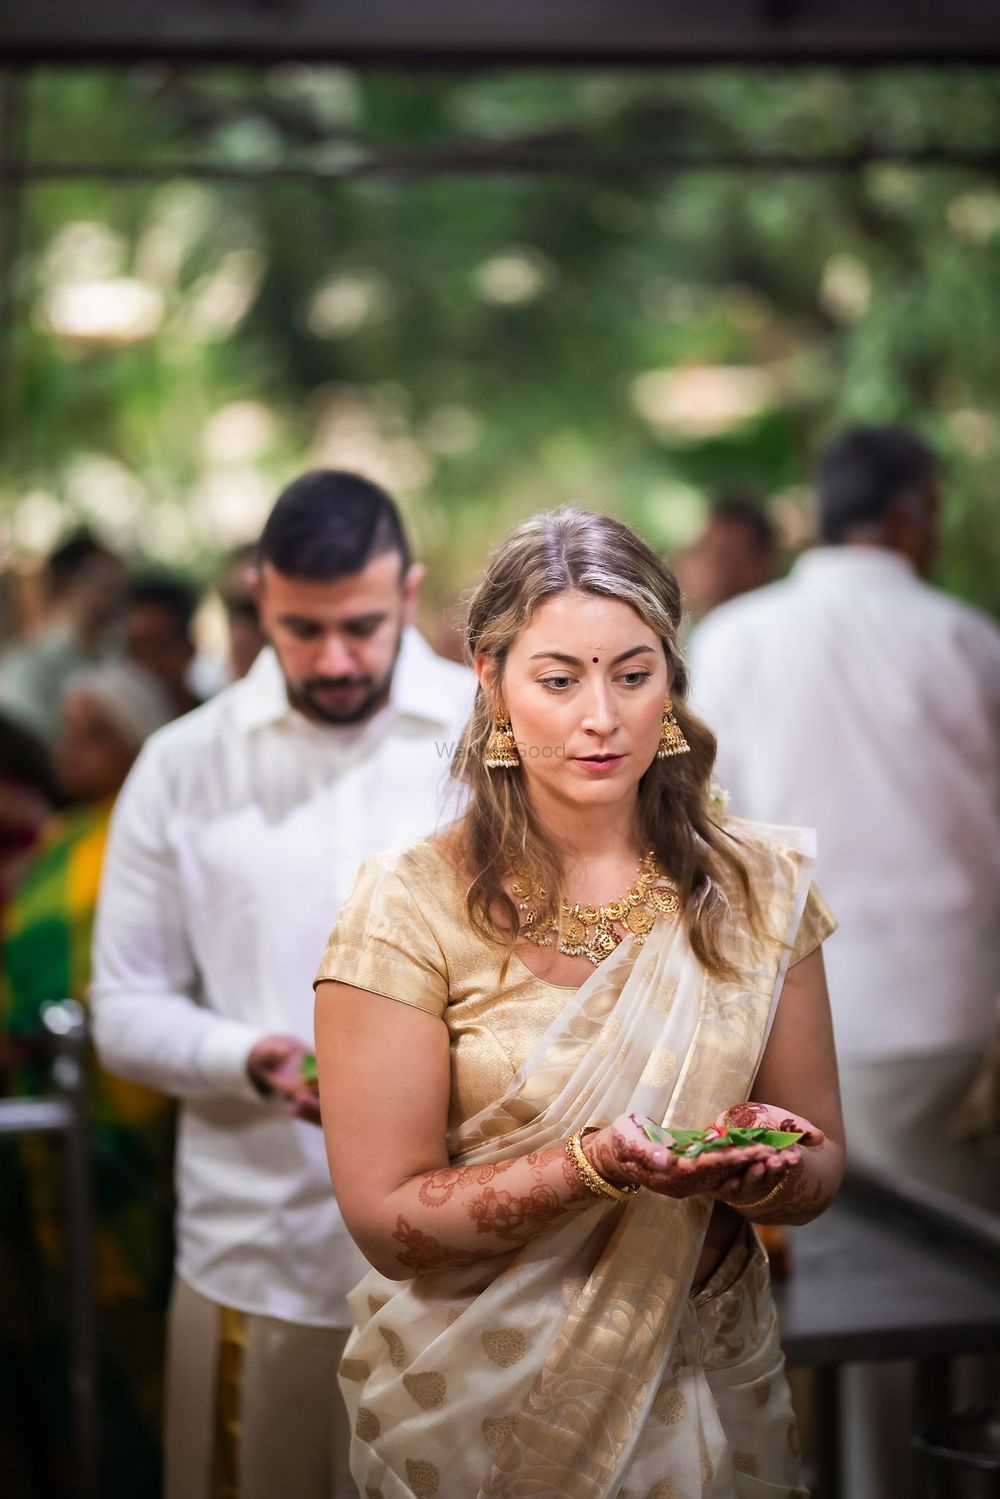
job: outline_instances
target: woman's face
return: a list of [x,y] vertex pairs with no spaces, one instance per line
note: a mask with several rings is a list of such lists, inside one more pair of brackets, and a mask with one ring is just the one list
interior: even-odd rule
[[524,774],[533,793],[580,805],[597,806],[633,800],[639,780],[655,758],[660,736],[664,701],[669,687],[667,662],[659,637],[626,602],[572,591],[543,603],[510,648],[500,689],[519,749]]
[[60,730],[53,752],[53,766],[60,789],[74,802],[89,802],[101,800],[119,791],[136,756],[136,748],[127,742],[99,702],[80,692],[72,692],[63,700]]

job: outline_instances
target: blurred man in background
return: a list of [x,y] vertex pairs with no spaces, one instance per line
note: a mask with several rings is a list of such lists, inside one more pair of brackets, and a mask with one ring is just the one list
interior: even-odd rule
[[[1000,633],[992,620],[926,584],[936,544],[939,465],[922,439],[900,427],[858,427],[844,433],[822,457],[818,483],[820,546],[799,559],[786,580],[722,606],[697,628],[690,649],[693,700],[719,737],[718,775],[737,815],[818,828],[817,879],[841,924],[826,954],[850,1162],[911,1175],[1000,1211],[1000,1176],[995,1158],[957,1141],[950,1125],[988,1047],[1000,979]],[[910,1488],[911,1381],[905,1368],[883,1365],[845,1377],[845,1490],[855,1499],[891,1499]]]
[[692,694],[719,738],[718,774],[736,813],[769,821],[817,826],[819,837],[817,877],[841,924],[827,957],[852,1158],[901,1168],[1000,1209],[1000,1176],[994,1163],[954,1149],[945,1127],[975,1072],[992,1026],[994,1001],[1000,986],[1000,633],[992,620],[923,582],[934,556],[938,502],[937,461],[927,444],[904,428],[858,428],[843,433],[820,462],[818,491],[821,546],[799,558],[787,580],[729,603],[704,622],[692,638]]
[[125,579],[124,567],[119,558],[90,532],[82,528],[56,547],[46,562],[48,620],[38,636],[12,645],[0,659],[0,707],[50,745],[58,732],[61,690],[66,680],[75,672],[98,662],[105,653],[108,633],[120,607]]
[[146,572],[131,578],[125,589],[122,625],[125,655],[154,675],[168,694],[176,717],[198,706],[200,700],[191,686],[191,673],[196,654],[193,623],[199,600],[198,590],[187,578],[162,572]]
[[206,1499],[218,1492],[245,1499],[357,1499],[347,1466],[350,1436],[335,1375],[351,1322],[345,1296],[365,1269],[332,1196],[314,1092],[303,1072],[313,1033],[311,978],[331,926],[364,858],[389,846],[425,836],[437,825],[453,745],[471,707],[474,679],[469,670],[437,658],[412,626],[424,570],[412,561],[399,514],[385,492],[357,475],[328,471],[306,475],[282,493],[262,533],[254,588],[269,644],[244,677],[151,740],[125,787],[113,821],[95,948],[95,1039],[107,1067],[180,1097],[178,1256],[171,1322],[167,1419],[167,1499]]
[[673,565],[680,585],[685,612],[697,620],[731,599],[772,582],[778,571],[778,540],[776,530],[762,503],[743,493],[721,495],[711,504],[709,518],[699,537],[675,559]]
[[225,612],[229,636],[229,664],[231,676],[234,680],[246,676],[257,657],[267,642],[261,627],[259,610],[250,581],[256,567],[256,546],[239,547],[230,554],[218,582],[218,588]]

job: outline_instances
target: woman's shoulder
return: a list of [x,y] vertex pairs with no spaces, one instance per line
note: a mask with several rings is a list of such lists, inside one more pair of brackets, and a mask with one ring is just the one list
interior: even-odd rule
[[716,818],[717,825],[733,842],[734,850],[741,860],[758,897],[776,895],[779,890],[796,890],[803,879],[811,875],[816,855],[816,836],[813,828],[767,823],[726,814]]
[[[834,931],[837,923],[812,880],[816,848],[815,830],[807,827],[766,823],[727,815],[716,819],[720,828],[734,840],[755,894],[769,915],[771,926],[793,946],[792,963],[804,956]],[[739,890],[732,892],[739,899]]]
[[784,855],[813,860],[816,853],[816,830],[810,827],[767,823],[736,816],[727,812],[716,819],[717,825],[737,843],[762,855]]
[[407,883],[415,879],[440,882],[445,874],[455,875],[456,871],[450,853],[449,835],[447,831],[409,844],[394,846],[376,853],[365,861],[365,867],[377,869],[380,874],[387,876],[395,875]]
[[409,844],[396,846],[374,854],[362,864],[357,878],[356,893],[393,890],[396,897],[418,910],[424,920],[433,924],[435,916],[453,918],[464,903],[464,890],[452,851],[453,846],[450,831],[446,831]]

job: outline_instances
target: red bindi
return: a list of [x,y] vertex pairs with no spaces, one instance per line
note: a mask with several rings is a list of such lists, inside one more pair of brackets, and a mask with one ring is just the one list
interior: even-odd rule
[[594,664],[598,664],[598,658],[595,656],[593,659]]

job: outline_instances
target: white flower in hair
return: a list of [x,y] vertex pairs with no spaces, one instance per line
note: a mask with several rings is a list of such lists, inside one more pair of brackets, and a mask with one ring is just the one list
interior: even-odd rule
[[709,807],[713,813],[720,815],[728,809],[731,799],[729,791],[721,786],[714,778],[709,785],[707,800]]

